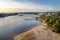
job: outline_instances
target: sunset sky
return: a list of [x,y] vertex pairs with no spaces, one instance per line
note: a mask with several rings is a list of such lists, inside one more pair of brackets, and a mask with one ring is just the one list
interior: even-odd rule
[[60,11],[60,0],[0,0],[0,12],[37,12],[50,11]]

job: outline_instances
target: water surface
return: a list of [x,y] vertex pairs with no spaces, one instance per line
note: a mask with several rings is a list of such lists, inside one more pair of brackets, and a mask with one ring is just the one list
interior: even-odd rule
[[1,18],[0,19],[0,39],[2,37],[9,36],[7,37],[13,36],[17,34],[19,34],[28,30],[31,29],[31,28],[36,26],[39,25],[40,22],[34,19],[36,18],[32,15],[28,15],[20,16],[16,15],[18,16],[12,16]]

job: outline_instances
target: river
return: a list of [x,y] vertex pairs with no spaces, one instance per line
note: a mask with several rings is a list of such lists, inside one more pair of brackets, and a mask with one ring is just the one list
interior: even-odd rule
[[0,38],[7,37],[5,38],[10,37],[11,37],[17,34],[19,34],[29,30],[30,29],[39,25],[41,23],[37,20],[34,19],[36,18],[32,15],[27,15],[21,16],[17,15],[15,16],[10,16],[2,18],[0,18]]

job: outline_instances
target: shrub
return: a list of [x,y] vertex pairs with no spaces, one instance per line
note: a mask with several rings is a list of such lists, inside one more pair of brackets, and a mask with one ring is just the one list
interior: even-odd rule
[[60,33],[60,12],[56,12],[55,14],[49,16],[45,15],[41,15],[40,17],[43,21],[44,19],[44,21],[52,31]]
[[45,23],[49,22],[50,21],[50,17],[48,15],[45,19]]
[[47,17],[45,16],[47,15],[43,14],[38,17],[42,20],[43,20]]
[[58,24],[54,24],[52,27],[52,31],[60,33],[60,25]]

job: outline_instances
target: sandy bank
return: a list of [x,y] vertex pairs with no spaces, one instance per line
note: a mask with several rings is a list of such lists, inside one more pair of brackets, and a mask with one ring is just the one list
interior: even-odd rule
[[20,34],[16,36],[15,36],[13,40],[60,40],[60,34],[52,32],[49,28],[48,30],[45,23],[41,23],[41,25],[39,25],[39,26],[34,28],[31,30],[24,33]]

